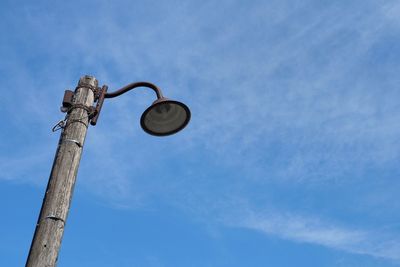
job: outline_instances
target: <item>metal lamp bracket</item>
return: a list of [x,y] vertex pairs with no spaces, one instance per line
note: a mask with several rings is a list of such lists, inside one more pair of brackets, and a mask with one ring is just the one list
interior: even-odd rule
[[70,90],[65,90],[63,99],[62,104],[61,111],[64,113],[68,112],[74,108],[83,108],[87,110],[89,115],[91,125],[96,125],[101,109],[104,102],[105,96],[106,92],[107,94],[108,87],[107,85],[103,85],[105,86],[94,88],[96,89],[90,88],[93,91],[94,95],[94,102],[97,102],[96,106],[90,107],[85,107],[74,105],[73,100],[74,96],[74,92]]
[[108,87],[107,85],[103,85],[101,89],[99,87],[97,95],[95,98],[95,102],[96,100],[97,102],[96,106],[94,110],[94,114],[90,121],[90,124],[94,126],[98,123],[97,122],[101,109],[103,105],[106,93],[107,93]]

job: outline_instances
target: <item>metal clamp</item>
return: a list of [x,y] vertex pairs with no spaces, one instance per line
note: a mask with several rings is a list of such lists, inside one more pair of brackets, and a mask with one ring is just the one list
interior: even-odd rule
[[51,214],[47,216],[43,219],[49,219],[57,221],[62,221],[65,225],[65,223],[64,219],[61,218],[55,215]]
[[76,87],[75,91],[81,88],[87,88],[91,90],[95,96],[96,96],[96,95],[98,92],[98,87],[92,85],[87,83],[81,83]]
[[91,115],[95,112],[95,108],[91,106],[87,106],[83,104],[74,104],[68,109],[68,113],[69,112],[74,109],[78,108],[86,110],[88,112],[89,116],[93,116]]
[[78,141],[74,139],[64,139],[65,142],[70,142],[74,143],[80,147],[82,147],[82,144]]

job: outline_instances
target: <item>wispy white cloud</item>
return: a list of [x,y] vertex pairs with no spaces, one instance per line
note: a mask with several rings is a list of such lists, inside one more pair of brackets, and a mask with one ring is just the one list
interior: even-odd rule
[[400,261],[400,242],[399,237],[375,231],[362,230],[355,228],[343,226],[333,222],[321,220],[319,217],[313,217],[301,216],[288,213],[281,214],[277,212],[265,212],[263,213],[246,213],[243,217],[237,216],[228,223],[233,226],[246,228],[259,231],[265,234],[297,242],[319,245],[352,253],[369,255],[375,257],[385,258],[391,260]]
[[[376,54],[385,49],[380,42],[399,24],[397,17],[398,3],[378,1],[343,3],[333,2],[319,7],[315,1],[270,1],[266,4],[260,1],[233,8],[232,1],[156,5],[153,13],[144,15],[137,9],[133,15],[128,1],[113,6],[104,1],[92,8],[98,19],[85,16],[62,20],[56,15],[38,16],[33,7],[26,7],[21,19],[38,46],[49,59],[47,68],[30,73],[24,62],[9,65],[8,73],[19,77],[14,91],[12,103],[18,103],[20,99],[29,99],[28,105],[11,105],[4,99],[0,100],[11,121],[16,119],[22,128],[24,119],[19,112],[36,116],[34,127],[55,123],[62,116],[53,105],[61,102],[62,88],[77,82],[76,74],[94,74],[113,89],[136,79],[147,79],[162,85],[167,96],[179,97],[193,109],[192,123],[177,138],[171,137],[167,143],[156,139],[149,140],[136,131],[141,109],[154,99],[147,92],[105,104],[99,125],[89,130],[79,180],[87,190],[122,207],[142,207],[151,198],[162,199],[182,209],[212,217],[216,214],[229,214],[233,209],[221,195],[247,199],[255,197],[255,189],[271,194],[264,182],[272,180],[283,185],[306,184],[336,179],[349,180],[364,176],[371,167],[391,169],[398,164],[400,147],[398,122],[400,117],[398,85],[400,81],[397,74]],[[299,242],[313,243],[354,253],[361,253],[398,260],[400,255],[398,237],[384,237],[371,231],[342,226],[313,217],[269,212],[245,215],[235,226],[245,227]],[[4,155],[0,167],[11,171],[3,177],[25,177],[19,166],[24,161],[26,170],[47,160],[46,156],[36,153],[25,157],[20,154]],[[188,170],[179,172],[182,177],[177,178],[163,172],[168,158],[182,156]],[[221,170],[220,181],[209,181],[206,176],[189,170],[198,166],[201,160],[212,164],[201,167]],[[39,148],[46,139],[42,135],[40,140],[27,139]],[[38,72],[50,79],[43,83],[35,81]],[[54,25],[62,35],[50,34],[55,30],[42,25]],[[30,125],[21,132],[29,134]],[[32,83],[31,91],[24,91]],[[383,206],[393,199],[388,197]],[[241,188],[251,188],[250,193]]]
[[[397,160],[397,136],[399,129],[394,122],[399,116],[399,111],[392,99],[396,97],[397,92],[393,90],[381,91],[379,83],[368,78],[364,61],[375,48],[381,37],[385,35],[385,21],[373,12],[371,16],[365,15],[365,10],[345,10],[330,7],[312,15],[307,24],[302,24],[294,18],[281,19],[280,25],[294,23],[293,28],[284,39],[276,41],[266,49],[260,48],[244,51],[234,48],[226,61],[219,58],[211,59],[207,69],[208,81],[201,81],[204,87],[220,88],[216,91],[197,91],[193,93],[200,101],[193,103],[195,111],[198,115],[189,135],[197,142],[207,141],[206,145],[210,151],[221,154],[223,159],[229,153],[229,161],[235,165],[242,161],[242,155],[247,155],[246,161],[241,163],[251,162],[249,168],[259,164],[255,163],[270,153],[274,153],[283,164],[273,176],[300,180],[330,178],[328,174],[340,174],[349,169],[357,169],[361,171],[366,165],[378,165]],[[227,38],[222,44],[232,44],[239,38],[252,37],[240,32],[240,25],[234,38]],[[220,79],[212,80],[212,73],[219,75]],[[262,40],[263,45],[268,42],[267,33]],[[220,49],[221,54],[228,53]],[[297,31],[296,24],[301,24]],[[242,52],[242,56],[234,57]],[[269,28],[263,24],[268,32]]]
[[383,6],[381,11],[385,18],[389,20],[389,21],[393,23],[392,26],[399,27],[400,27],[399,15],[400,13],[400,3],[397,1],[386,1],[386,2]]

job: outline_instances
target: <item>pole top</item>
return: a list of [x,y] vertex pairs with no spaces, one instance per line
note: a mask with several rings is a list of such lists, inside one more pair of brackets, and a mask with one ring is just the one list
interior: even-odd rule
[[98,83],[97,79],[94,76],[86,75],[80,78],[78,85],[78,87],[91,87],[96,88],[98,87]]

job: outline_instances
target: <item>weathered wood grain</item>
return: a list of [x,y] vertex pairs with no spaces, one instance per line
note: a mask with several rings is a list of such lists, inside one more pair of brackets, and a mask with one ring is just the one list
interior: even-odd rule
[[85,76],[80,79],[77,89],[75,91],[73,103],[78,105],[67,114],[66,126],[62,131],[50,176],[34,235],[26,265],[28,267],[51,267],[56,266],[59,251],[67,217],[70,206],[79,165],[83,147],[89,122],[88,110],[78,106],[83,105],[87,107],[92,107],[94,100],[94,95],[93,91],[89,89],[88,84],[96,88],[97,86],[97,80],[93,77],[89,76]]

